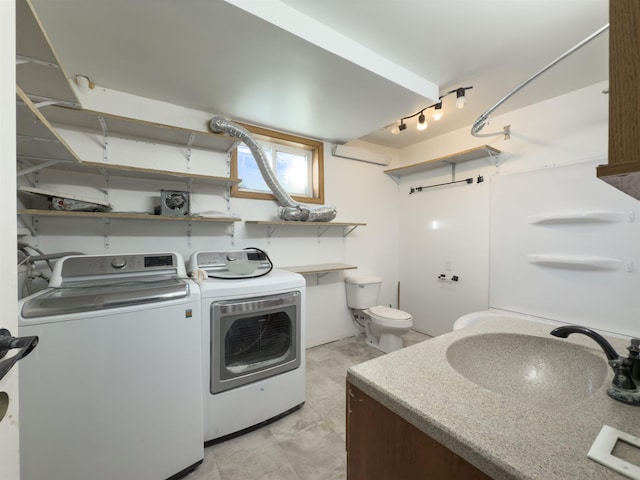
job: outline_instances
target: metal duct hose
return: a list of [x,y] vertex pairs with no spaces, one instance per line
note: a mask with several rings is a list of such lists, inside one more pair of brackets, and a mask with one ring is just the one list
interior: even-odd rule
[[254,139],[251,133],[243,127],[227,119],[217,116],[212,118],[209,125],[210,130],[215,133],[225,133],[229,135],[240,139],[250,150],[258,166],[262,176],[265,182],[281,205],[278,209],[278,217],[283,220],[290,221],[310,221],[327,222],[332,220],[336,217],[337,211],[334,207],[319,207],[312,209],[295,201],[291,197],[283,188],[270,167],[267,159],[262,149]]

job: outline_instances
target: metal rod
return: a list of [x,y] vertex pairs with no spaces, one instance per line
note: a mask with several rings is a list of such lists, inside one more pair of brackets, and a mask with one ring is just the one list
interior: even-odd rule
[[426,186],[416,187],[411,187],[410,191],[410,195],[416,192],[420,192],[424,189],[436,187],[449,185],[459,183],[464,183],[469,184],[473,183],[473,177],[472,179],[471,177],[463,180],[454,181],[443,183]]
[[607,24],[570,49],[543,68],[512,90],[494,105],[479,116],[471,127],[471,134],[476,137],[498,135],[507,135],[508,133],[504,131],[487,134],[479,134],[487,122],[489,115],[503,103],[543,73],[594,39],[609,28],[609,24]]

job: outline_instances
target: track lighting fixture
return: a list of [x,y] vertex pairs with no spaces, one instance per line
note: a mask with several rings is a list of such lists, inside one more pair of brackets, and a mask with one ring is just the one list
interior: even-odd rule
[[456,107],[460,109],[464,108],[467,100],[465,95],[466,91],[474,87],[470,86],[468,87],[461,87],[451,90],[440,96],[438,102],[423,109],[413,114],[400,119],[400,124],[391,129],[392,134],[396,135],[406,129],[408,125],[403,122],[418,115],[417,129],[422,131],[426,129],[428,125],[426,119],[424,112],[429,108],[433,108],[432,118],[436,121],[443,117],[443,106],[442,99],[456,92]]

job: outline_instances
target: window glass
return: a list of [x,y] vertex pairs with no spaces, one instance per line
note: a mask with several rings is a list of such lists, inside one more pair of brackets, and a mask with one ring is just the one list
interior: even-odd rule
[[[305,203],[324,203],[323,171],[323,143],[317,141],[266,130],[258,127],[244,126],[253,133],[264,153],[271,168],[283,189],[297,201]],[[274,199],[273,195],[263,178],[250,149],[242,142],[232,153],[231,170],[232,178],[241,178],[241,183],[232,187],[232,196],[238,197],[262,199]]]

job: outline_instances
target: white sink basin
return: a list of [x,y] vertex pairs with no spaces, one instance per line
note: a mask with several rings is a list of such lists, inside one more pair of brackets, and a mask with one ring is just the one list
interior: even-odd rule
[[589,397],[605,382],[609,369],[605,356],[582,346],[557,339],[510,333],[489,333],[470,336],[457,340],[448,347],[446,355],[448,363],[461,375],[470,381],[493,392],[518,401],[539,406],[557,407],[573,405]]

